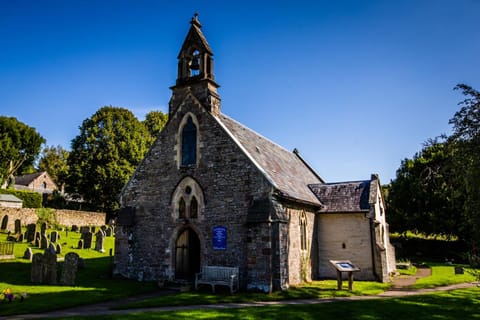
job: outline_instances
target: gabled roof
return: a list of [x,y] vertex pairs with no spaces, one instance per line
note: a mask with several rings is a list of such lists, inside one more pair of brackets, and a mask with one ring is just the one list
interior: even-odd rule
[[27,186],[32,182],[46,172],[44,170],[43,172],[39,172],[20,176],[15,176],[15,184],[18,185],[22,185]]
[[320,212],[333,213],[364,212],[368,212],[370,208],[369,200],[370,196],[370,189],[371,181],[367,180],[365,181],[342,182],[338,183],[316,184],[309,185],[311,190],[324,205],[320,211]]
[[322,179],[295,153],[289,151],[283,148],[234,120],[222,114],[220,114],[217,118],[234,140],[258,168],[280,193],[282,196],[316,205],[321,205],[321,203],[308,187],[309,184],[318,184],[323,183]]
[[196,43],[202,46],[204,50],[210,54],[210,55],[214,55],[213,54],[212,50],[207,41],[204,35],[201,30],[201,25],[197,18],[197,14],[192,18],[191,22],[191,26],[178,55],[179,59],[183,51],[185,51],[187,47],[191,45],[191,43]]

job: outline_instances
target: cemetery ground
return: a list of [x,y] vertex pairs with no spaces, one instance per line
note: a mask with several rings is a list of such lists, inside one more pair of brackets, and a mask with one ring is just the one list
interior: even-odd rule
[[[85,267],[78,271],[75,286],[50,285],[35,285],[30,282],[30,261],[22,259],[25,249],[31,245],[24,242],[15,244],[15,259],[0,261],[0,293],[9,287],[16,296],[12,303],[4,301],[0,302],[0,316],[20,314],[36,314],[78,306],[95,304],[104,301],[112,301],[108,307],[124,308],[119,314],[92,316],[87,312],[85,317],[79,317],[74,319],[180,319],[184,318],[197,319],[229,318],[242,319],[278,319],[279,315],[288,319],[314,319],[320,316],[324,319],[345,318],[360,319],[401,319],[408,317],[415,319],[432,319],[432,315],[436,315],[440,319],[465,319],[480,318],[480,287],[449,291],[442,291],[408,297],[379,299],[377,295],[389,289],[391,285],[374,282],[356,281],[352,292],[345,290],[338,291],[334,280],[317,281],[298,287],[294,287],[286,291],[269,294],[251,293],[228,294],[228,289],[212,295],[208,286],[198,292],[166,293],[158,290],[155,283],[138,282],[111,278],[112,258],[109,250],[113,249],[114,237],[106,237],[104,254],[91,249],[76,249],[81,233],[60,231],[62,252],[60,259],[68,252],[77,252],[85,261]],[[462,275],[454,275],[454,266],[440,263],[429,263],[432,274],[415,280],[414,285],[406,290],[427,288],[474,281],[474,277],[467,272]],[[156,309],[163,306],[178,307],[176,311],[160,311]],[[137,297],[141,301],[125,304],[125,297]],[[26,299],[20,303],[20,296],[23,292],[27,294]],[[0,233],[0,241],[4,241],[7,235]],[[31,246],[34,253],[44,251]],[[245,307],[252,303],[260,307]],[[142,295],[150,292],[148,299]],[[320,303],[334,301],[336,303]]]

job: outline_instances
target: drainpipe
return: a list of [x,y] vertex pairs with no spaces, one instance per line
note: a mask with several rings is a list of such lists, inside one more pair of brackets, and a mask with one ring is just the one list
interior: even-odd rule
[[369,218],[370,222],[370,229],[371,243],[371,247],[372,265],[373,273],[374,277],[378,280],[380,279],[378,275],[376,270],[375,251],[375,244],[376,246],[375,239],[374,220],[375,219],[370,216]]

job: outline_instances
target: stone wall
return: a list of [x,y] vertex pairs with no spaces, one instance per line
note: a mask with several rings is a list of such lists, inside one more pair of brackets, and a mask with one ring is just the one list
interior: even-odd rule
[[336,270],[329,262],[329,260],[349,260],[355,265],[359,267],[361,271],[355,273],[354,278],[361,280],[375,280],[374,271],[372,268],[372,248],[370,226],[370,219],[366,217],[364,213],[347,213],[329,214],[320,214],[318,217],[318,225],[319,267],[319,278],[336,278]]
[[[56,219],[60,225],[67,226],[77,225],[78,226],[98,226],[105,225],[106,213],[67,210],[57,209],[50,209],[56,217]],[[6,230],[11,230],[13,233],[14,227],[14,221],[19,218],[23,226],[33,223],[36,223],[38,219],[35,208],[0,208],[0,221],[3,221],[4,217],[8,215],[8,221]]]

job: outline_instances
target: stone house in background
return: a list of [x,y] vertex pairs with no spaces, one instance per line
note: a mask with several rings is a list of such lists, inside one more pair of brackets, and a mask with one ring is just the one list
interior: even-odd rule
[[51,194],[55,190],[59,190],[56,184],[45,170],[41,172],[33,173],[20,176],[15,176],[15,180],[14,189],[21,190],[27,190],[43,194]]
[[327,264],[330,259],[349,259],[361,269],[356,279],[388,281],[388,276],[395,268],[394,252],[389,239],[380,184],[376,175],[368,181],[328,184],[306,163],[296,150],[290,152],[222,113],[213,70],[213,53],[202,32],[200,23],[195,15],[178,57],[178,76],[169,105],[169,120],[146,156],[122,191],[121,208],[117,220],[114,266],[115,275],[143,281],[191,281],[202,265],[239,266],[241,288],[268,292],[315,279],[335,277],[335,269]]

